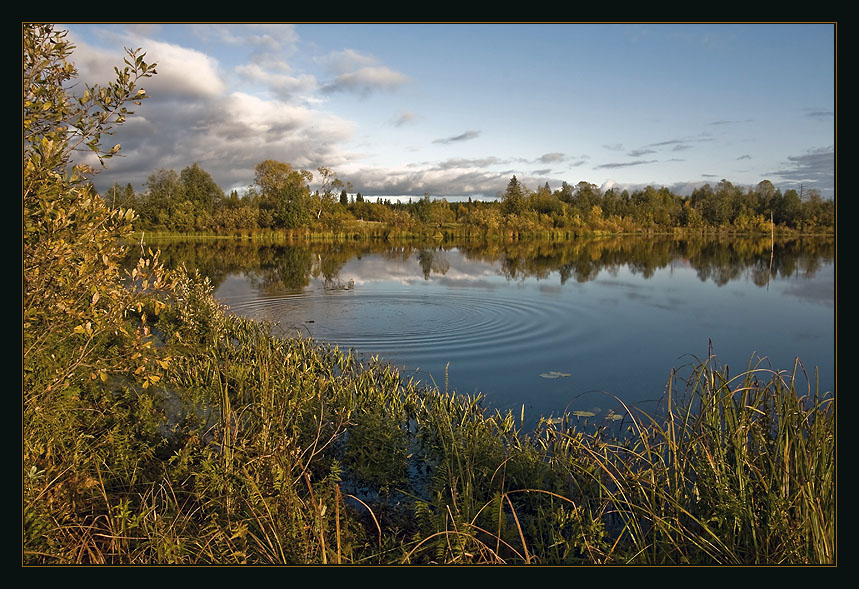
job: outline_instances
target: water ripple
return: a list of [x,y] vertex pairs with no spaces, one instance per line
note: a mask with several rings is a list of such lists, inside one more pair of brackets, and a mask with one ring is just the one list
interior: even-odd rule
[[237,297],[226,301],[235,313],[278,323],[285,333],[303,328],[315,337],[344,347],[372,353],[391,353],[401,359],[443,355],[451,358],[477,360],[483,357],[515,354],[523,349],[564,347],[573,348],[593,340],[596,329],[583,308],[565,298],[516,298],[482,290],[438,293],[392,292],[369,292],[303,293],[272,297]]

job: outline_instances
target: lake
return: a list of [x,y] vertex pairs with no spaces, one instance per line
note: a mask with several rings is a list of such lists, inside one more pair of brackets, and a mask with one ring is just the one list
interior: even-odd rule
[[[819,377],[820,392],[835,390],[835,247],[833,238],[780,239],[732,238],[613,237],[570,241],[517,241],[505,243],[368,243],[364,242],[271,244],[232,240],[158,243],[169,265],[185,262],[213,279],[216,298],[238,314],[272,322],[278,334],[311,336],[368,357],[376,355],[402,368],[403,374],[461,393],[483,393],[488,407],[525,413],[527,423],[566,411],[588,411],[594,421],[627,403],[651,411],[664,394],[673,369],[677,370],[676,388],[692,362],[714,356],[714,361],[738,374],[752,362],[764,368],[792,371],[798,357],[813,383]],[[803,375],[799,389],[809,386]]]

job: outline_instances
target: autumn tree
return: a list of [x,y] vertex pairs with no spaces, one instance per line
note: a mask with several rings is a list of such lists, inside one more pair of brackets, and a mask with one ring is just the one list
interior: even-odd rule
[[[84,534],[104,516],[95,514],[96,489],[83,483],[101,476],[102,484],[109,486],[111,473],[120,469],[110,450],[134,425],[116,425],[124,405],[116,391],[130,381],[145,388],[161,378],[153,367],[158,360],[150,345],[145,317],[138,315],[145,299],[141,293],[165,286],[156,260],[141,261],[129,277],[120,269],[127,252],[121,241],[129,238],[135,215],[131,209],[110,209],[89,182],[94,169],[75,156],[76,151],[93,156],[93,162],[102,165],[119,151],[120,145],[104,148],[101,141],[131,114],[126,105],[147,98],[138,82],[156,73],[153,65],[146,63],[140,50],[128,50],[122,68],[116,68],[116,79],[103,87],[74,83],[78,71],[70,60],[73,48],[64,32],[44,24],[24,24],[23,29],[23,195],[22,275],[23,299],[23,425],[25,436],[22,460],[30,475],[24,487],[24,554],[32,556],[51,552],[53,537]],[[76,510],[82,504],[92,511],[90,523],[84,524]],[[110,439],[96,439],[98,431],[111,431]],[[140,459],[131,447],[130,460]]]
[[104,87],[86,85],[81,96],[72,95],[65,87],[78,73],[69,59],[73,46],[66,40],[66,31],[54,31],[52,25],[25,25],[24,30],[24,97],[23,252],[25,356],[56,346],[72,350],[64,362],[58,359],[46,387],[70,387],[79,368],[94,362],[88,358],[98,337],[109,337],[117,327],[129,303],[129,292],[122,284],[119,263],[126,251],[118,239],[129,235],[135,215],[131,209],[110,209],[94,190],[89,179],[94,170],[85,163],[72,163],[74,151],[84,149],[102,163],[119,152],[119,144],[104,150],[100,141],[131,114],[124,105],[147,97],[145,91],[136,87],[139,80],[155,74],[154,66],[146,63],[139,51],[128,51],[124,69],[117,69],[117,80]]

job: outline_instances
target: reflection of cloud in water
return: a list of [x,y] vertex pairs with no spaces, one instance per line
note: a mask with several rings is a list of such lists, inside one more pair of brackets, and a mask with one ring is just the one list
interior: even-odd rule
[[548,294],[557,295],[561,294],[563,291],[562,287],[558,285],[540,284],[539,286],[539,290],[544,293]]
[[817,271],[817,280],[808,280],[791,278],[780,281],[784,286],[782,292],[786,295],[791,296],[806,302],[831,308],[835,303],[835,264],[828,264]]
[[644,294],[638,290],[631,290],[625,294],[626,298],[630,300],[639,301],[643,301],[645,302],[650,300],[652,298],[648,295]]
[[804,301],[811,303],[823,305],[827,307],[832,307],[834,303],[834,283],[822,281],[792,281],[784,290],[784,294],[792,296]]
[[639,290],[642,286],[639,284],[623,280],[614,280],[599,279],[592,281],[593,284],[611,288],[619,288],[632,289]]
[[439,277],[437,282],[441,285],[451,287],[468,287],[490,289],[494,289],[498,287],[498,285],[484,279],[462,278],[456,278],[449,276]]
[[[411,285],[424,282],[424,273],[415,257],[405,260],[395,260],[373,257],[350,260],[340,272],[340,277],[345,280],[353,279],[356,285],[391,282]],[[442,285],[463,287],[470,286],[485,288],[494,286],[487,278],[496,276],[494,267],[489,263],[467,261],[456,252],[444,252],[450,264],[444,275],[431,271],[428,280]]]

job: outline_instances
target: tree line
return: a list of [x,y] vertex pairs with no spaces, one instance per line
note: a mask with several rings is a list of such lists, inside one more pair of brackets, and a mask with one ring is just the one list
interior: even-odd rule
[[322,185],[315,192],[309,188],[315,174],[272,159],[256,164],[254,182],[242,196],[234,189],[228,196],[197,162],[180,171],[161,169],[150,174],[144,192],[136,193],[131,184],[113,186],[101,195],[111,207],[132,207],[139,216],[137,229],[185,233],[211,232],[224,233],[278,230],[346,233],[368,222],[404,232],[455,226],[481,234],[561,232],[578,233],[597,232],[612,233],[685,228],[698,230],[725,229],[740,232],[768,232],[773,228],[806,232],[833,232],[836,212],[833,200],[822,198],[818,190],[809,188],[802,196],[794,188],[783,192],[767,179],[746,189],[724,179],[714,186],[706,184],[685,197],[676,194],[666,187],[601,191],[596,185],[582,181],[575,185],[564,182],[554,191],[547,184],[531,190],[513,176],[497,200],[457,202],[424,197],[406,202],[365,198],[327,166],[316,169]]

